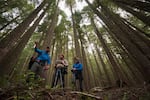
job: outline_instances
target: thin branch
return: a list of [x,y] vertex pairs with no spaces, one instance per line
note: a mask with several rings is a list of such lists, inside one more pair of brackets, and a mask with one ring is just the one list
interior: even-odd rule
[[74,91],[70,92],[72,94],[77,94],[87,96],[93,98],[95,98],[97,100],[102,100],[102,98],[101,97],[90,94],[82,92]]
[[12,97],[10,97],[7,99],[5,100],[11,100],[15,98],[13,95]]

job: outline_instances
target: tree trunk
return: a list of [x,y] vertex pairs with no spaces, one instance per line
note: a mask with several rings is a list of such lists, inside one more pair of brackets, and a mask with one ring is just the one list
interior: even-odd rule
[[40,4],[40,6],[35,9],[20,25],[19,23],[19,26],[14,29],[8,36],[7,34],[7,37],[1,40],[0,43],[0,54],[1,52],[0,60],[0,64],[1,66],[1,61],[4,60],[2,59],[6,57],[7,53],[9,53],[13,47],[17,44],[18,41],[21,37],[25,31],[32,22],[37,16],[38,14],[45,5],[46,5],[47,1],[45,0]]
[[98,62],[96,55],[97,55],[94,51],[93,49],[92,51],[94,58],[97,68],[97,71],[99,75],[98,78],[99,83],[100,81],[100,87],[104,87],[105,83],[104,85],[104,80],[102,76],[103,76],[102,71],[100,67],[101,67],[99,63]]
[[16,20],[21,16],[19,15],[17,16],[6,24],[0,28],[0,31],[7,27],[7,26]]
[[[104,79],[102,78],[103,75],[102,75],[102,72],[95,53],[94,50],[92,50],[93,56],[94,56],[94,59],[96,64],[96,68],[98,69],[98,72],[99,72],[99,81],[100,81],[100,86],[103,86],[107,84],[103,81]],[[89,43],[92,43],[91,39],[89,37],[86,33]],[[105,72],[106,76],[108,76],[108,74],[107,74]],[[104,67],[102,63],[102,67]],[[94,75],[96,77],[96,75]],[[97,52],[97,53],[99,53]],[[105,66],[106,67],[106,66]],[[93,74],[94,74],[94,73]]]
[[150,77],[148,77],[150,74],[150,70],[149,65],[150,67],[150,62],[141,52],[124,34],[121,33],[125,33],[118,29],[118,26],[115,25],[113,21],[113,20],[108,17],[106,19],[106,15],[105,17],[104,14],[101,13],[90,4],[88,0],[86,0],[89,5],[93,11],[94,12],[100,17],[109,28],[112,32],[119,40],[125,47],[128,51],[135,59],[136,61],[140,63],[141,69],[142,72],[146,74],[144,74],[145,81],[147,81],[147,83],[150,79]]
[[121,30],[122,32],[123,30],[123,33],[127,38],[131,40],[132,44],[133,42],[135,46],[136,45],[139,50],[150,60],[150,53],[149,50],[150,52],[150,47],[148,47],[148,45],[143,41],[142,40],[138,35],[137,37],[137,33],[139,33],[139,31],[133,29],[128,25],[125,23],[124,22],[120,17],[113,13],[107,8],[105,7],[107,6],[101,5],[102,9],[102,10],[106,16],[107,15],[110,19],[110,16],[114,22]]
[[57,24],[59,11],[58,5],[59,1],[57,3],[53,17],[49,27],[46,33],[47,35],[43,44],[42,48],[45,49],[46,46],[49,46],[51,50],[51,43],[53,39],[54,34],[54,30]]
[[87,63],[87,60],[84,46],[83,45],[83,41],[80,35],[81,48],[82,54],[82,58],[79,59],[82,59],[83,67],[83,73],[84,81],[83,79],[85,86],[85,90],[89,90],[91,87],[91,81],[88,81],[92,79],[90,79],[91,77],[90,78],[91,74],[90,76],[91,73],[89,71],[89,67]]
[[30,38],[36,27],[39,23],[45,14],[46,11],[46,9],[34,23],[30,29],[26,32],[25,33],[22,37],[21,39],[16,46],[12,49],[11,50],[9,53],[8,52],[5,58],[4,57],[1,63],[0,64],[2,67],[0,67],[0,69],[2,72],[0,74],[1,76],[10,72],[10,71],[14,65],[14,63],[15,65],[17,61],[21,53],[21,52],[24,48]]
[[140,10],[147,11],[145,12],[150,12],[150,3],[149,2],[145,2],[137,0],[127,0],[129,1],[125,0],[113,0],[113,1],[124,4],[131,7],[136,8]]
[[142,21],[144,22],[142,23],[144,23],[149,26],[150,26],[150,16],[147,15],[141,12],[137,11],[136,11],[132,8],[125,5],[121,3],[115,2],[118,6],[130,13],[135,16]]
[[144,42],[150,47],[150,35],[147,33],[146,33],[137,27],[131,24],[131,23],[124,19],[121,20],[124,20],[125,23],[131,27],[137,30],[137,34],[136,35],[140,38],[142,38],[140,39]]
[[93,80],[92,84],[94,87],[99,86],[98,81],[96,79],[96,75],[94,71],[95,70],[96,70],[94,65],[92,64],[92,60],[89,55],[91,54],[88,53],[87,59],[89,62],[89,64],[88,64],[91,70],[91,77]]
[[78,35],[76,27],[75,18],[75,16],[74,16],[71,4],[70,3],[70,8],[72,17],[73,29],[74,36],[75,46],[75,56],[79,57],[80,59],[81,57],[81,51],[79,50],[81,50],[78,39],[79,38]]
[[[139,79],[142,84],[143,81],[142,80],[144,79],[142,75],[145,74],[141,72],[141,68],[140,67],[139,62],[136,61],[132,56],[133,55],[130,55],[128,51],[126,49],[114,35],[108,28],[103,25],[103,23],[101,23],[106,30],[112,38],[113,38],[117,45],[124,53],[122,59],[123,57],[124,63],[125,61],[127,65],[129,65],[128,68],[130,69],[130,72],[131,70],[134,75],[135,73],[138,79]],[[130,63],[129,64],[126,62],[129,62],[130,60]],[[129,66],[130,66],[132,67],[130,68]],[[137,74],[138,72],[138,76]],[[125,59],[126,58],[128,59]],[[132,63],[132,66],[131,65]]]
[[53,42],[51,48],[52,46],[51,50],[51,54],[50,52],[51,56],[51,62],[50,67],[48,72],[49,74],[47,78],[47,84],[51,86],[53,73],[54,71],[54,67],[53,58],[55,58],[54,52],[55,50],[56,43],[56,39],[53,39]]
[[121,29],[122,32],[123,30],[123,34],[127,36],[126,37],[132,41],[137,47],[138,49],[139,47],[139,51],[140,49],[142,53],[150,60],[150,54],[149,50],[150,52],[150,47],[148,47],[148,45],[143,41],[142,40],[137,34],[137,33],[140,34],[140,32],[136,30],[135,30],[128,25],[117,15],[111,12],[105,5],[101,4],[102,10],[103,13],[110,18],[111,16],[111,18],[116,25]]
[[106,66],[103,60],[100,52],[97,46],[95,46],[96,50],[98,54],[98,56],[103,67],[104,71],[106,75],[106,78],[108,82],[108,85],[111,86],[112,84],[111,80],[109,76],[109,74],[106,68]]
[[118,80],[124,79],[123,78],[120,74],[119,71],[120,73],[119,68],[118,64],[115,62],[115,60],[112,55],[104,40],[101,34],[97,28],[95,24],[93,19],[91,19],[92,24],[95,32],[99,39],[107,55],[112,65],[113,69],[115,73],[114,74],[116,78],[116,82]]

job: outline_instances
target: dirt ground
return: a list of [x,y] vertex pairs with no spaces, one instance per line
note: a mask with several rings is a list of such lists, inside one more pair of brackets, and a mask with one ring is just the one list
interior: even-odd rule
[[150,85],[146,86],[131,87],[117,88],[104,88],[96,87],[90,90],[89,92],[85,92],[73,91],[70,89],[58,89],[60,88],[54,89],[50,89],[38,87],[35,88],[19,86],[9,87],[11,88],[0,89],[0,100],[150,100]]

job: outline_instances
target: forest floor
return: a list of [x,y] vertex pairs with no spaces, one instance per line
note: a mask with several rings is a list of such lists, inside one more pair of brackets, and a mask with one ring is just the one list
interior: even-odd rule
[[0,100],[150,100],[150,85],[144,86],[131,87],[117,88],[104,88],[96,87],[92,89],[88,92],[83,92],[73,91],[70,89],[63,89],[57,88],[53,89],[49,88],[44,88],[37,86],[30,86],[30,87],[22,85],[15,85],[17,86],[12,86],[8,88],[0,88]]

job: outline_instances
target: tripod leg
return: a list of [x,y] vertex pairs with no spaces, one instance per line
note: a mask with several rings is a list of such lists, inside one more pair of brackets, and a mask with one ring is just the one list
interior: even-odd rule
[[56,87],[58,79],[58,68],[56,71],[55,81],[54,79],[54,87]]
[[60,71],[60,79],[61,85],[63,88],[63,83],[61,70]]
[[56,69],[52,77],[52,81],[51,88],[55,87],[54,86],[55,79],[56,75]]
[[72,84],[75,84],[75,74],[73,72],[72,79]]
[[66,75],[62,74],[62,78],[63,88],[65,87],[65,76]]

